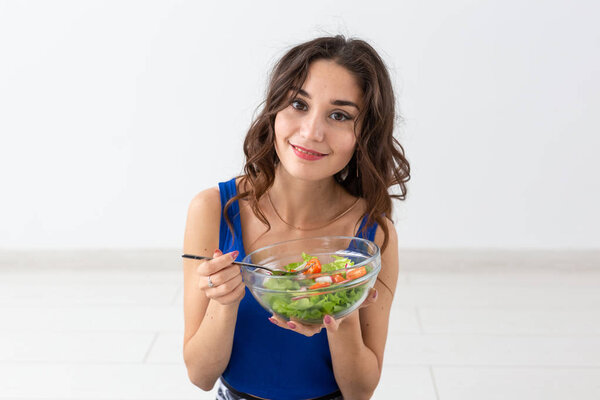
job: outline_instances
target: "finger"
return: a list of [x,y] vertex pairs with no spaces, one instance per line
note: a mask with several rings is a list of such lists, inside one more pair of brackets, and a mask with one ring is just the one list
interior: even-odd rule
[[[242,276],[239,274],[227,281],[218,286],[211,288],[206,288],[205,291],[206,296],[210,298],[216,298],[224,296],[231,292],[235,290],[242,281]],[[212,282],[212,276],[211,279]]]
[[[241,277],[240,267],[236,265],[231,265],[211,275],[210,276],[211,281],[215,287],[221,286],[226,282],[238,275]],[[207,284],[208,279],[205,279]]]
[[376,302],[378,296],[378,292],[375,288],[371,288],[369,291],[367,298],[362,303],[359,308],[361,308],[366,307]]
[[212,299],[224,305],[234,303],[240,300],[244,297],[245,293],[245,285],[242,281],[234,290],[226,294],[226,295],[214,298]]
[[308,337],[312,336],[320,332],[323,326],[321,325],[308,325],[302,324],[296,321],[287,321],[287,328],[293,331],[301,334]]
[[212,277],[209,278],[209,276],[202,275],[200,274],[198,278],[198,285],[199,289],[205,291],[211,287],[209,284],[209,279],[210,279],[212,283]]
[[[216,249],[213,253],[212,259],[220,256],[224,254],[222,252],[220,249]],[[205,260],[201,260],[198,265],[196,269],[196,272],[199,273],[201,272],[201,265],[209,261]]]
[[[208,276],[200,274],[198,278],[198,286],[201,290],[206,291],[217,287],[225,283],[227,275],[222,274],[227,268],[223,270],[219,271],[216,273]],[[215,294],[214,290],[212,293]],[[227,272],[224,273],[227,274]]]
[[285,329],[291,330],[306,336],[312,336],[320,332],[323,326],[319,325],[308,325],[302,324],[296,321],[287,321],[274,314],[269,318],[269,321],[278,326]]
[[283,328],[287,328],[285,321],[280,320],[274,313],[272,316],[268,318],[269,321],[275,325]]
[[325,327],[328,332],[335,332],[338,330],[339,324],[340,321],[335,320],[334,318],[329,315],[325,315],[323,319],[323,323]]
[[236,250],[232,252],[218,256],[214,257],[213,259],[206,262],[202,263],[198,266],[197,271],[199,275],[209,276],[215,273],[228,266],[238,257],[239,251]]

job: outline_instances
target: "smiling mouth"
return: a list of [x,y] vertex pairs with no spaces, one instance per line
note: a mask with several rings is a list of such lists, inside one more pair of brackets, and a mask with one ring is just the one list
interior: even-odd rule
[[305,154],[316,156],[326,156],[327,154],[320,153],[312,151],[307,150],[303,148],[296,146],[290,143],[291,146],[298,151]]

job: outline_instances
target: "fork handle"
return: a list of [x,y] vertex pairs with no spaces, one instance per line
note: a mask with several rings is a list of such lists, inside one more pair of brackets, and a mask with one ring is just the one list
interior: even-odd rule
[[[270,272],[274,272],[272,270],[267,267],[255,264],[248,263],[237,261],[233,261],[232,263],[234,264],[252,267],[256,268],[260,268],[266,270]],[[211,257],[204,256],[200,256],[188,254],[184,254],[180,257],[184,258],[200,260],[213,260],[213,258]]]

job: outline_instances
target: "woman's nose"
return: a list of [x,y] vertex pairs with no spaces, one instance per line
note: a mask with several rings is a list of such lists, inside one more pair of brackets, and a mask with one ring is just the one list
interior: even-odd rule
[[304,119],[301,128],[301,132],[302,136],[315,141],[322,141],[324,136],[324,127],[322,122],[316,113],[309,113]]

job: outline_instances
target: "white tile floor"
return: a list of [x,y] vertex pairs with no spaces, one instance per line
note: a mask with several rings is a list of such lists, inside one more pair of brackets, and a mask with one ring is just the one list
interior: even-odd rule
[[[600,399],[600,251],[575,252],[477,251],[402,251],[400,278],[393,310],[383,375],[374,399],[470,400],[475,399]],[[181,270],[177,250],[109,251],[94,250],[87,252],[0,252],[0,399],[213,399],[215,394],[203,392],[189,383],[181,356],[182,325]]]

